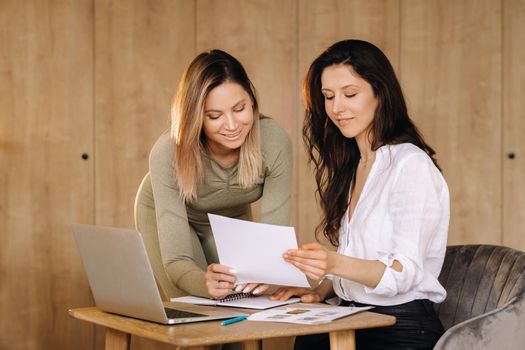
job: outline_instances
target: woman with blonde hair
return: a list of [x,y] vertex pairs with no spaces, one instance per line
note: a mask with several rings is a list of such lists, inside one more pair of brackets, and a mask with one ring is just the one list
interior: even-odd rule
[[226,266],[218,264],[218,257],[207,214],[211,213],[244,220],[252,220],[251,204],[261,198],[260,222],[283,225],[289,225],[292,165],[291,141],[285,131],[275,122],[259,113],[255,89],[239,61],[224,51],[212,50],[200,54],[194,59],[184,73],[173,101],[171,116],[171,132],[161,135],[150,153],[150,170],[162,259],[168,275],[174,284],[185,293],[212,298],[222,298],[235,291],[251,292],[259,295],[267,289],[266,285],[235,285],[235,272]]

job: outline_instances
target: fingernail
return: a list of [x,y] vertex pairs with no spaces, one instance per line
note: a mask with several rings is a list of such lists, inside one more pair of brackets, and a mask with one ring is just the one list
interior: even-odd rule
[[239,285],[235,287],[235,292],[240,292],[241,291],[243,286],[241,285]]
[[256,289],[252,291],[252,295],[253,294],[257,295],[261,293],[261,292],[260,288],[256,288]]
[[244,287],[243,293],[249,293],[251,288],[248,286],[245,288]]
[[237,271],[235,269],[231,269],[228,271],[232,274],[237,274]]

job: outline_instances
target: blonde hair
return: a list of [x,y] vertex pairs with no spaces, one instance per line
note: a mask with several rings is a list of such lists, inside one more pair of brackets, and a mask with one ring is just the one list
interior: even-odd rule
[[203,132],[204,112],[204,107],[206,99],[211,90],[225,82],[233,82],[241,85],[251,98],[254,118],[253,125],[240,149],[238,175],[238,180],[241,187],[247,188],[255,184],[262,171],[262,157],[260,147],[260,118],[255,90],[244,69],[238,60],[224,51],[218,50],[212,50],[200,54],[194,59],[184,73],[173,101],[171,111],[171,137],[176,148],[174,161],[177,183],[181,197],[186,202],[191,202],[197,198],[197,187],[203,180],[203,156],[207,153],[206,144],[207,140]]

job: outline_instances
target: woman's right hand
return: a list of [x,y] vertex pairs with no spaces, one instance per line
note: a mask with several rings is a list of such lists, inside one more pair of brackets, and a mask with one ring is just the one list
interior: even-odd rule
[[297,296],[301,298],[301,302],[308,303],[318,303],[324,300],[324,298],[319,292],[314,289],[307,288],[291,287],[282,287],[278,289],[272,294],[268,297],[272,300],[278,300],[283,301],[287,300],[293,296]]
[[236,279],[236,271],[232,269],[227,266],[219,264],[210,264],[207,269],[207,271],[205,274],[205,280],[209,295],[214,299],[221,299],[232,293],[232,289],[234,288]]

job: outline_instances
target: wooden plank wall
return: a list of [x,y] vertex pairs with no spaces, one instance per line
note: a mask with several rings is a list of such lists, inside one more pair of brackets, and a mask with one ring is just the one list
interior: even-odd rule
[[92,4],[90,0],[82,0],[69,2],[8,0],[0,2],[0,349],[75,349],[79,343],[90,349],[93,343],[93,327],[77,322],[71,322],[67,316],[67,309],[73,305],[84,305],[92,303],[91,296],[68,226],[72,222],[92,222],[94,213],[93,161],[80,158],[83,153],[91,154],[93,149],[93,48],[92,43],[93,21]]
[[172,97],[184,68],[194,58],[194,5],[191,1],[179,0],[146,1],[140,0],[126,1],[96,0],[95,5],[95,112],[95,145],[96,159],[95,166],[96,224],[129,227],[133,226],[133,203],[138,185],[148,170],[148,157],[150,149],[160,134],[169,128],[169,111]]
[[402,2],[401,65],[401,78],[413,118],[429,142],[435,149],[450,189],[452,218],[450,228],[449,244],[458,244],[466,242],[501,243],[501,132],[502,116],[501,112],[502,90],[501,81],[502,61],[501,24],[501,3],[493,0],[443,1],[428,1],[408,0]]
[[523,181],[525,172],[525,146],[524,141],[525,129],[525,50],[522,46],[525,41],[525,0],[503,0],[503,81],[502,94],[503,102],[502,106],[503,114],[503,143],[502,147],[503,183],[502,218],[502,228],[503,240],[501,244],[525,250],[525,235],[523,231],[523,219],[525,215],[525,182]]
[[[290,133],[294,146],[293,221],[301,242],[311,241],[319,217],[312,175],[307,165],[301,133],[304,108],[299,91],[310,62],[334,41],[353,37],[373,41],[389,56],[401,80],[412,116],[436,152],[451,191],[452,209],[450,244],[481,243],[503,244],[525,250],[521,220],[525,210],[524,160],[525,150],[520,138],[524,134],[525,62],[525,0],[369,0],[286,0],[282,1],[204,0],[90,0],[70,1],[44,0],[0,0],[0,316],[0,349],[101,349],[102,331],[67,317],[66,308],[92,304],[87,283],[67,223],[80,222],[126,227],[133,227],[133,202],[137,186],[147,169],[148,152],[160,133],[168,128],[169,105],[183,69],[199,51],[220,47],[237,57],[245,66],[258,91],[262,112],[275,118]],[[165,349],[161,345],[133,339],[133,349]],[[290,348],[290,342],[265,342],[265,349]]]

